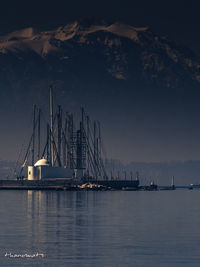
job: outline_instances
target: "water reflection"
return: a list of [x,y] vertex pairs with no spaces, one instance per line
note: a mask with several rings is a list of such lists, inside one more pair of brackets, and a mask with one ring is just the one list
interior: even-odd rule
[[[0,251],[5,249],[11,252],[27,252],[31,253],[38,252],[46,254],[45,259],[32,261],[30,266],[46,266],[50,267],[61,266],[107,266],[111,267],[120,266],[140,266],[144,267],[165,266],[176,267],[181,266],[198,266],[200,259],[200,250],[199,246],[200,238],[200,221],[199,192],[177,191],[173,192],[124,192],[120,191],[110,192],[87,192],[41,191],[23,191],[2,192],[0,196],[1,210],[0,231],[1,244]],[[27,261],[19,261],[11,265],[14,266],[26,266],[31,263]],[[3,258],[2,266],[11,266],[10,263]]]
[[74,192],[28,191],[27,193],[28,197],[27,206],[27,219],[30,231],[30,239],[33,246],[39,244],[45,249],[45,253],[52,257],[55,255],[65,257],[65,248],[60,244],[66,244],[64,245],[70,248],[71,254],[79,254],[78,249],[79,245],[78,241],[86,242],[88,238],[92,238],[88,227],[93,224],[94,220],[92,212],[96,202],[95,199],[95,195],[91,198],[87,192]]

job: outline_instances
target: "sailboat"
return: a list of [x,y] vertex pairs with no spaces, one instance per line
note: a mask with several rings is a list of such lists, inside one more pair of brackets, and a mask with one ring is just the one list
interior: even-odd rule
[[175,190],[176,188],[174,182],[174,176],[172,176],[171,186],[167,186],[167,187],[160,188],[160,190]]

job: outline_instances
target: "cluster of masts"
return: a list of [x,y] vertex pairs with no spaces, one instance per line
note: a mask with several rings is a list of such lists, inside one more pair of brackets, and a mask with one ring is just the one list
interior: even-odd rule
[[97,179],[101,177],[103,179],[107,179],[107,176],[102,158],[102,143],[100,123],[96,121],[92,122],[89,117],[85,112],[83,108],[81,110],[81,119],[77,129],[74,121],[73,114],[67,112],[65,113],[60,105],[56,108],[58,109],[54,113],[53,92],[52,87],[50,87],[50,116],[49,121],[46,125],[46,139],[43,151],[41,151],[41,110],[34,105],[33,112],[33,127],[32,134],[25,156],[24,161],[19,176],[21,176],[23,169],[26,165],[30,156],[32,157],[31,162],[33,167],[36,159],[46,158],[52,168],[56,166],[76,170],[82,172],[82,176],[89,178],[89,177]]

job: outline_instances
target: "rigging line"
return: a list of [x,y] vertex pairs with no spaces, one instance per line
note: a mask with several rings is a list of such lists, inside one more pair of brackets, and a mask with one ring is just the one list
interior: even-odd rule
[[[62,132],[66,143],[69,145],[69,142],[67,140],[64,132],[62,128]],[[73,158],[72,157],[73,162],[73,166],[75,166],[75,162]]]
[[[92,162],[94,167],[95,166],[99,169],[94,172],[98,173],[97,172],[101,175],[102,171],[105,177],[106,176],[107,178],[106,169],[105,171],[105,166],[104,166],[102,158],[99,159],[99,162],[97,162],[96,158],[95,160],[94,154],[92,150],[90,144],[90,140],[89,142],[88,137],[85,132],[84,125],[83,128],[84,134],[85,136],[87,141],[87,145],[88,145],[90,151],[89,156],[91,157],[90,153],[92,153],[93,158]],[[94,146],[95,139],[94,141],[93,136],[91,133],[91,130],[92,132],[90,125],[91,125],[91,121],[89,117],[88,118],[89,124],[88,126],[89,134],[91,138],[92,146]],[[84,118],[86,115],[86,114],[84,110],[83,111]],[[101,140],[102,142],[102,137]]]
[[22,144],[18,157],[16,163],[14,167],[13,174],[14,178],[16,176],[17,170],[21,155],[22,155],[22,151],[23,151],[24,144]]
[[[53,141],[53,145],[55,150],[58,162],[59,165],[61,165],[61,161],[57,150],[56,144],[54,138],[54,137],[51,132],[51,128],[50,130],[50,133],[52,137]],[[56,161],[55,159],[54,164]]]
[[[88,138],[85,132],[84,126],[83,128],[83,132],[86,138],[86,140],[89,150],[89,156],[90,156],[92,155],[93,160],[91,160],[91,161],[94,167],[96,175],[95,175],[97,178],[98,173],[101,174],[101,172],[97,162],[94,157],[94,154],[89,143],[88,142]],[[91,159],[91,157],[89,158]],[[90,154],[91,152],[91,155]]]
[[[23,164],[20,171],[19,176],[21,176],[23,170],[26,165],[28,158],[28,154],[29,156],[30,150],[29,152],[32,143],[33,137],[34,134],[32,133],[28,146],[24,159]],[[38,122],[38,117],[33,128],[34,131],[36,127]]]
[[[100,168],[104,169],[103,170],[104,175],[107,176],[104,164],[103,165],[103,161],[101,157],[100,159]],[[91,129],[89,126],[89,129],[92,142],[92,145],[94,145],[94,139],[92,139],[93,135],[92,137],[91,130]],[[98,163],[95,159],[96,164],[98,164]],[[102,137],[101,139],[101,144],[102,142]],[[89,119],[90,121],[90,118]],[[93,154],[94,156],[94,153]]]

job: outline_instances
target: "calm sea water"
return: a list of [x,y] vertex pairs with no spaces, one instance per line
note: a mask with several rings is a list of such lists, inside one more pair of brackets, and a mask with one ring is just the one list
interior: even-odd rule
[[[107,266],[111,267],[122,266],[148,267],[177,266],[200,266],[200,190],[177,190],[173,191],[139,192],[108,191],[104,192],[65,192],[43,191],[0,191],[0,266],[70,266]],[[37,253],[45,255],[31,258],[14,258],[10,255],[32,255]]]

